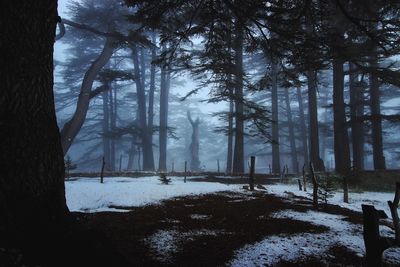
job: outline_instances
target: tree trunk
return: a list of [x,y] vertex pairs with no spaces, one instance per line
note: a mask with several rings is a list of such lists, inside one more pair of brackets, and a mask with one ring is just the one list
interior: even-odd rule
[[309,121],[309,132],[310,156],[309,158],[313,165],[316,171],[324,171],[324,165],[322,159],[320,158],[319,147],[319,139],[318,118],[317,95],[317,79],[316,75],[317,75],[316,71],[308,71],[307,75],[308,85],[308,99]]
[[361,86],[358,78],[358,74],[356,68],[354,64],[349,63],[350,75],[349,81],[350,95],[350,102],[351,124],[351,133],[353,161],[353,165],[356,170],[364,170],[364,130],[362,118],[364,114],[363,94],[363,90]]
[[302,93],[301,95],[301,90],[298,86],[297,91],[297,96],[299,108],[300,129],[300,133],[302,142],[303,152],[304,163],[302,163],[306,166],[308,166],[309,162],[308,144],[307,137],[306,125],[304,108],[303,104]]
[[160,121],[159,144],[160,153],[159,158],[159,171],[167,171],[167,138],[168,116],[168,107],[169,85],[167,84],[168,78],[167,80],[168,72],[167,67],[163,66],[162,65],[161,72],[160,95]]
[[[234,103],[231,99],[229,102],[228,127],[228,138],[227,157],[226,172],[228,173],[232,173],[232,164],[233,144],[233,123],[234,107]],[[231,89],[230,88],[230,92],[231,96],[233,94],[233,90]]]
[[[370,74],[369,78],[370,82],[370,98],[371,118],[372,140],[374,167],[375,170],[382,170],[386,169],[385,158],[383,152],[382,129],[382,118],[380,112],[380,96],[379,81],[377,76]],[[375,55],[371,57],[370,65],[373,67],[378,67],[377,59]]]
[[289,138],[291,154],[292,168],[294,174],[298,174],[299,172],[299,168],[298,163],[296,146],[294,128],[291,108],[289,95],[288,91],[288,87],[284,90],[285,94],[285,99],[287,115],[289,132]]
[[112,134],[111,138],[110,151],[110,166],[112,171],[116,171],[116,145],[117,139],[115,136],[115,132],[117,124],[116,119],[117,121],[117,88],[115,88],[115,82],[113,90],[110,90],[110,130]]
[[192,137],[190,147],[191,160],[190,163],[190,170],[193,171],[200,171],[199,149],[199,127],[200,121],[198,117],[194,122],[192,119],[189,111],[188,110],[187,115],[188,119],[192,127]]
[[142,78],[140,74],[140,70],[138,56],[138,52],[136,47],[132,45],[132,55],[134,66],[135,77],[135,81],[137,93],[138,113],[139,117],[138,119],[139,125],[141,132],[140,137],[141,135],[142,144],[143,166],[143,170],[148,171],[154,171],[154,162],[151,156],[152,145],[149,141],[148,131],[147,124],[146,105],[146,101],[145,92],[143,86]]
[[[150,80],[149,97],[148,116],[148,120],[147,124],[148,128],[148,133],[149,143],[153,144],[153,137],[154,105],[155,81],[155,65],[151,64],[150,69]],[[156,51],[154,46],[151,50],[151,63],[156,59]],[[152,35],[152,41],[155,45],[156,40],[154,32]],[[154,161],[153,148],[152,150],[151,148],[151,158],[153,158],[153,163]]]
[[[110,130],[110,121],[109,112],[110,114],[109,107],[109,93],[110,92],[106,91],[102,93],[103,103],[103,133],[102,137],[103,141],[103,157],[105,164],[105,170],[109,171],[111,170],[110,165],[110,157],[111,159],[110,151],[111,153],[110,146],[110,134],[109,136]],[[108,82],[105,82],[105,86],[109,87],[108,86]]]
[[272,173],[276,174],[280,173],[281,169],[280,164],[279,138],[279,132],[278,109],[278,75],[277,64],[273,59],[272,66],[272,86],[271,99],[272,105],[271,109],[272,125],[272,142],[273,140],[272,147]]
[[350,160],[349,147],[348,134],[347,130],[345,109],[344,96],[344,82],[343,61],[334,58],[333,63],[333,98],[334,120],[334,144],[335,164],[335,168],[338,173],[344,174],[350,170]]
[[243,114],[244,110],[243,105],[243,30],[239,22],[236,20],[235,31],[236,33],[234,41],[235,61],[236,72],[235,73],[235,132],[235,141],[233,161],[233,166],[232,168],[234,173],[244,173],[244,118]]
[[7,63],[5,68],[0,72],[0,80],[2,84],[2,90],[0,98],[0,130],[2,134],[0,141],[1,152],[0,167],[2,173],[0,177],[0,247],[5,248],[9,246],[30,252],[34,251],[34,256],[42,257],[55,251],[48,242],[61,228],[69,214],[66,204],[64,185],[64,163],[59,131],[56,120],[53,91],[53,48],[57,18],[57,1],[3,1],[0,5],[1,10],[7,11],[7,23],[2,23],[2,35],[6,37],[6,41],[1,42],[2,61]]
[[110,59],[113,53],[113,41],[109,38],[107,38],[105,44],[101,53],[99,57],[93,62],[88,70],[85,74],[82,83],[79,95],[75,112],[71,119],[65,123],[61,131],[61,139],[64,155],[67,153],[74,139],[79,132],[85,120],[87,112],[89,107],[90,99],[90,95],[92,88],[93,83],[98,73]]
[[[153,114],[154,94],[154,87],[149,89],[149,97],[148,116],[146,119],[146,129],[148,144],[147,150],[147,154],[148,166],[152,166],[151,170],[154,170],[155,167],[153,149],[153,145],[152,141],[153,137],[153,119],[152,117],[151,124],[151,128],[150,125],[150,109]],[[145,93],[146,89],[146,62],[147,58],[146,53],[146,49],[141,47],[140,52],[140,60],[141,68],[140,66],[141,73],[141,77],[142,87]],[[150,99],[151,89],[153,89],[152,95],[153,95],[152,103],[150,103]]]
[[133,170],[134,165],[134,161],[136,153],[136,135],[134,135],[133,137],[132,135],[131,145],[128,154],[127,170],[129,171]]

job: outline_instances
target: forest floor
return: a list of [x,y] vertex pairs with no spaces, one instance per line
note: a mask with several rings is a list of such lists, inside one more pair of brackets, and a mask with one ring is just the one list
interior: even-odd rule
[[105,211],[93,213],[73,212],[78,220],[90,229],[103,232],[110,239],[120,253],[134,266],[361,266],[364,255],[364,246],[362,236],[362,214],[357,211],[330,204],[320,204],[316,209],[309,198],[288,192],[283,195],[269,194],[268,189],[249,192],[245,190],[223,191],[205,194],[186,196],[178,196],[156,203],[132,207],[113,205],[108,208],[127,212],[113,212]]

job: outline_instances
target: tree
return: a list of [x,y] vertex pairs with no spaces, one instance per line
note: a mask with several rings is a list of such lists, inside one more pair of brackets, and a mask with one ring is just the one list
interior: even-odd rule
[[160,123],[159,128],[160,126],[159,137],[159,147],[160,151],[159,158],[159,171],[167,171],[167,145],[168,123],[168,111],[170,76],[169,67],[162,65],[161,68],[160,94]]
[[10,16],[8,22],[2,26],[3,33],[7,35],[7,42],[2,42],[0,46],[3,54],[3,58],[7,62],[7,68],[1,72],[2,90],[0,101],[1,132],[8,134],[1,139],[0,143],[3,151],[1,163],[2,174],[0,180],[0,227],[1,243],[9,245],[13,243],[20,245],[26,243],[28,247],[32,246],[43,233],[50,233],[58,228],[66,219],[69,213],[66,204],[64,188],[64,162],[59,133],[56,121],[53,99],[53,47],[57,19],[57,1],[10,1],[2,2],[1,9],[9,12]]
[[190,147],[190,153],[191,157],[190,164],[190,170],[193,171],[198,171],[200,170],[199,149],[199,128],[200,120],[198,117],[194,122],[191,116],[190,111],[188,111],[187,114],[188,119],[192,127],[192,135]]

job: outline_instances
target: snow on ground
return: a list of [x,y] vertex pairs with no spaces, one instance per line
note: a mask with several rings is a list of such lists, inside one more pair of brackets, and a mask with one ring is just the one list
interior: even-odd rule
[[160,230],[144,240],[145,243],[150,247],[151,251],[155,254],[155,258],[160,261],[164,263],[170,262],[174,254],[179,251],[182,243],[186,242],[191,241],[195,238],[201,236],[216,236],[221,234],[225,234],[225,232],[220,230],[198,229],[200,230],[181,232],[174,230]]
[[111,178],[105,177],[102,185],[97,178],[81,178],[74,181],[65,181],[67,204],[71,211],[89,212],[110,211],[121,211],[123,210],[110,208],[110,206],[123,206],[127,207],[140,206],[148,204],[158,203],[159,201],[178,196],[195,195],[227,190],[234,191],[239,189],[241,185],[227,185],[218,183],[200,182],[190,182],[184,183],[182,177],[171,177],[171,184],[165,185],[160,182],[158,176],[137,178],[115,177]]
[[328,231],[320,234],[306,233],[291,235],[277,235],[268,237],[260,242],[246,246],[240,249],[235,253],[235,257],[230,264],[232,266],[273,266],[282,260],[291,261],[304,259],[308,256],[328,255],[328,250],[335,245],[339,244],[353,250],[362,257],[364,253],[364,244],[362,234],[362,225],[353,224],[343,220],[344,216],[328,214],[323,212],[309,211],[305,213],[299,212],[292,210],[285,210],[273,214],[272,217],[277,218],[290,218],[288,219],[303,221],[329,228]]
[[[361,212],[361,204],[374,205],[376,209],[384,210],[389,217],[391,216],[390,210],[387,201],[392,200],[393,202],[394,193],[384,192],[349,192],[349,203],[343,203],[343,192],[339,191],[334,193],[334,195],[332,198],[328,199],[328,203],[338,205],[345,208]],[[277,184],[273,185],[267,185],[267,192],[282,197],[286,197],[289,195],[284,192],[290,192],[296,195],[305,197],[312,198],[310,194],[312,193],[312,185],[309,185],[308,192],[299,191],[297,184]]]

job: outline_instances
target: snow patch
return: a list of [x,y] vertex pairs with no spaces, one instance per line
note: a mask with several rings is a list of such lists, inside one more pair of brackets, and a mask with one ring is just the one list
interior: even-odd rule
[[197,229],[199,230],[184,232],[180,232],[176,230],[160,230],[143,240],[148,245],[158,261],[165,263],[170,263],[173,258],[174,254],[178,252],[182,243],[195,240],[196,237],[203,236],[215,236],[226,233],[221,230]]
[[89,212],[108,211],[117,211],[121,212],[126,211],[109,207],[112,206],[134,207],[158,203],[162,200],[180,196],[192,195],[197,195],[222,191],[240,191],[240,185],[227,185],[218,183],[202,182],[190,182],[184,183],[181,177],[171,177],[172,183],[168,185],[159,184],[159,176],[153,176],[151,177],[136,178],[116,177],[105,177],[102,185],[97,178],[83,178],[72,181],[65,181],[67,204],[71,211]]
[[312,224],[329,228],[327,232],[320,234],[304,233],[292,235],[281,235],[271,236],[261,241],[251,245],[247,245],[236,251],[234,259],[230,262],[230,266],[254,266],[273,265],[283,260],[288,261],[301,260],[311,256],[327,254],[328,250],[335,245],[339,244],[352,250],[360,256],[364,255],[364,243],[362,235],[362,226],[350,223],[343,220],[345,216],[329,214],[323,212],[309,211],[305,213],[299,212],[292,210],[286,210],[271,214],[271,218],[287,218],[300,221],[308,222]]

